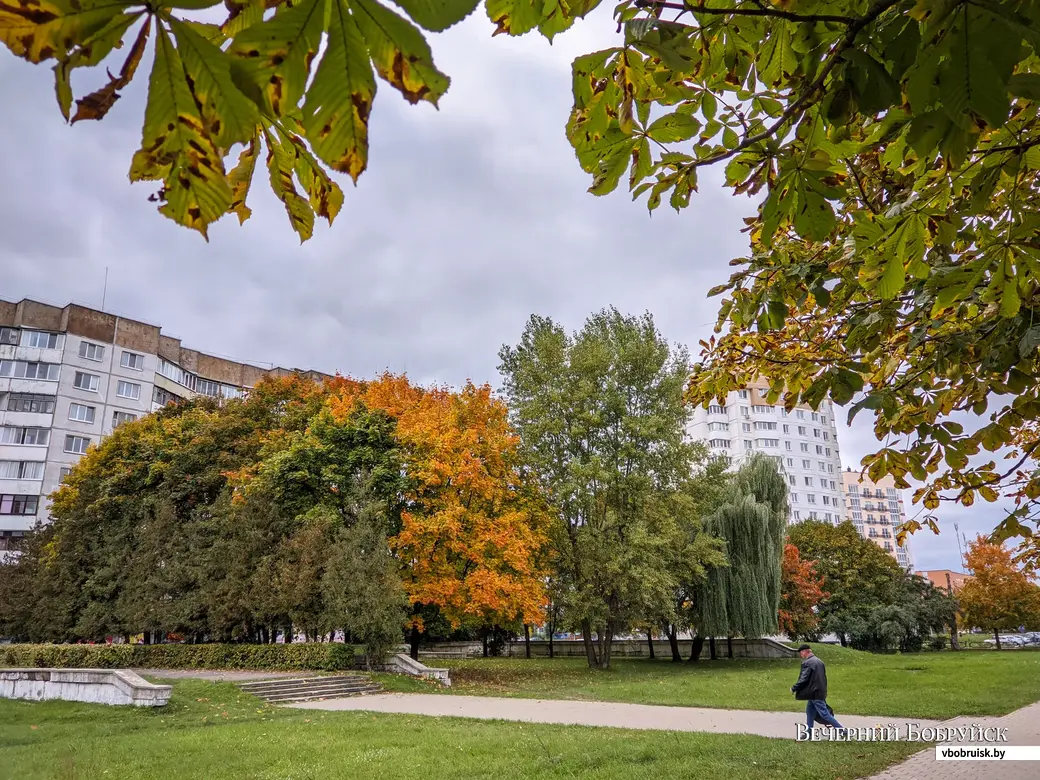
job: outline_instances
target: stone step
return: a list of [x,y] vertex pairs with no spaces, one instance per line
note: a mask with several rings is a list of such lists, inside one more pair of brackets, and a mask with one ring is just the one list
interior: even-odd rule
[[368,678],[362,675],[341,675],[311,678],[284,678],[273,680],[246,682],[239,685],[241,689],[252,692],[264,690],[271,690],[302,685],[318,685],[363,682],[367,682]]
[[319,699],[337,698],[381,692],[381,686],[372,682],[370,678],[363,675],[331,675],[320,677],[281,678],[273,680],[255,681],[239,684],[240,689],[271,703],[286,703]]
[[276,695],[297,693],[302,692],[306,693],[345,689],[360,688],[372,685],[371,681],[365,680],[353,682],[344,682],[318,685],[314,684],[308,685],[290,686],[274,689],[267,689],[259,691],[247,691],[248,693],[265,698]]
[[290,694],[275,694],[262,697],[267,703],[285,703],[350,697],[383,692],[379,685],[369,685],[318,692],[298,692]]

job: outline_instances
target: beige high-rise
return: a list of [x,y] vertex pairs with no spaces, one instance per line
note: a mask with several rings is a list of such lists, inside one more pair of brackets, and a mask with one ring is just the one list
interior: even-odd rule
[[853,523],[861,536],[874,542],[895,558],[904,569],[912,572],[913,566],[909,549],[905,543],[901,548],[896,544],[895,531],[906,519],[902,496],[891,476],[886,476],[876,483],[848,467],[841,475],[845,496],[846,517]]

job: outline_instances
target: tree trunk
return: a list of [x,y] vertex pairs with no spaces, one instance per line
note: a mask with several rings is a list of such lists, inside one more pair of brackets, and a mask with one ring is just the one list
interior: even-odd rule
[[647,636],[649,657],[652,661],[656,658],[653,638],[652,633],[652,629],[648,627],[646,632]]
[[143,644],[148,645],[152,645],[151,638],[152,640],[151,630],[146,630],[143,634]]
[[998,629],[994,629],[994,635],[996,643],[996,648],[998,651],[1002,649],[1000,638],[999,631]]
[[691,654],[689,660],[690,663],[698,663],[703,650],[704,638],[698,634],[692,638],[691,647]]
[[550,659],[554,658],[554,632],[550,627],[548,650]]
[[677,628],[673,625],[668,625],[665,630],[670,646],[672,658],[672,662],[682,662],[682,658],[677,637]]
[[[954,612],[950,627],[950,636],[951,650],[956,651],[960,649],[957,625],[956,612]],[[951,578],[949,573],[945,575],[946,579],[948,596],[953,597],[953,592]]]
[[598,638],[600,646],[599,653],[599,669],[604,671],[610,669],[611,654],[613,633],[614,633],[613,625],[608,621]]
[[730,660],[734,658],[732,636],[727,636],[727,656]]
[[836,632],[839,639],[840,645],[843,647],[847,647],[847,640],[845,632]]
[[489,655],[489,630],[485,627],[482,631],[482,639],[483,657],[488,659]]
[[709,650],[710,660],[714,661],[717,660],[717,655],[715,637],[713,636],[709,638]]
[[524,625],[525,655],[525,657],[530,660],[531,657],[530,630],[530,625],[526,623]]
[[414,660],[419,661],[419,651],[420,633],[417,627],[413,626],[411,629],[410,638],[410,657]]
[[291,623],[284,630],[284,640],[286,644],[291,644],[293,641],[293,627]]
[[590,668],[597,668],[599,663],[596,651],[596,646],[592,639],[592,633],[590,621],[583,619],[581,626],[587,661]]

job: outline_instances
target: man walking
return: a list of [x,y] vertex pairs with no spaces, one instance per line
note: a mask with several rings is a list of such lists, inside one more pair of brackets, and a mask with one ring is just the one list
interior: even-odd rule
[[806,708],[807,724],[810,734],[816,721],[828,726],[841,729],[841,725],[835,718],[826,702],[827,692],[827,684],[825,664],[813,654],[811,647],[807,644],[801,644],[798,649],[802,660],[800,676],[791,689],[798,701],[807,701]]

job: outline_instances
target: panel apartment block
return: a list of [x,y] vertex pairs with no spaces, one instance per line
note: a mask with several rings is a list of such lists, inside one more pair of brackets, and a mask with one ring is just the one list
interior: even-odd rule
[[[30,300],[11,302],[0,300],[0,555],[15,545],[20,537],[48,516],[49,496],[90,445],[96,444],[121,423],[139,418],[173,401],[201,396],[232,398],[240,396],[266,374],[283,376],[294,372],[283,368],[266,369],[213,356],[183,347],[179,340],[162,334],[160,327],[73,304],[56,307]],[[328,375],[310,371],[298,373],[319,382]]]
[[909,548],[905,543],[901,548],[895,542],[895,530],[907,519],[901,493],[896,487],[894,478],[888,475],[876,483],[848,467],[842,475],[842,484],[845,491],[846,518],[852,522],[861,536],[877,544],[896,559],[899,564],[908,571],[914,571]]
[[767,384],[762,380],[742,390],[730,392],[724,405],[714,401],[707,409],[697,406],[688,427],[689,436],[706,442],[713,454],[729,456],[737,465],[751,453],[762,452],[776,459],[789,483],[790,523],[812,518],[839,524],[845,517],[841,462],[833,404],[825,399],[816,411],[806,406],[799,406],[789,412],[781,405],[766,401]]

